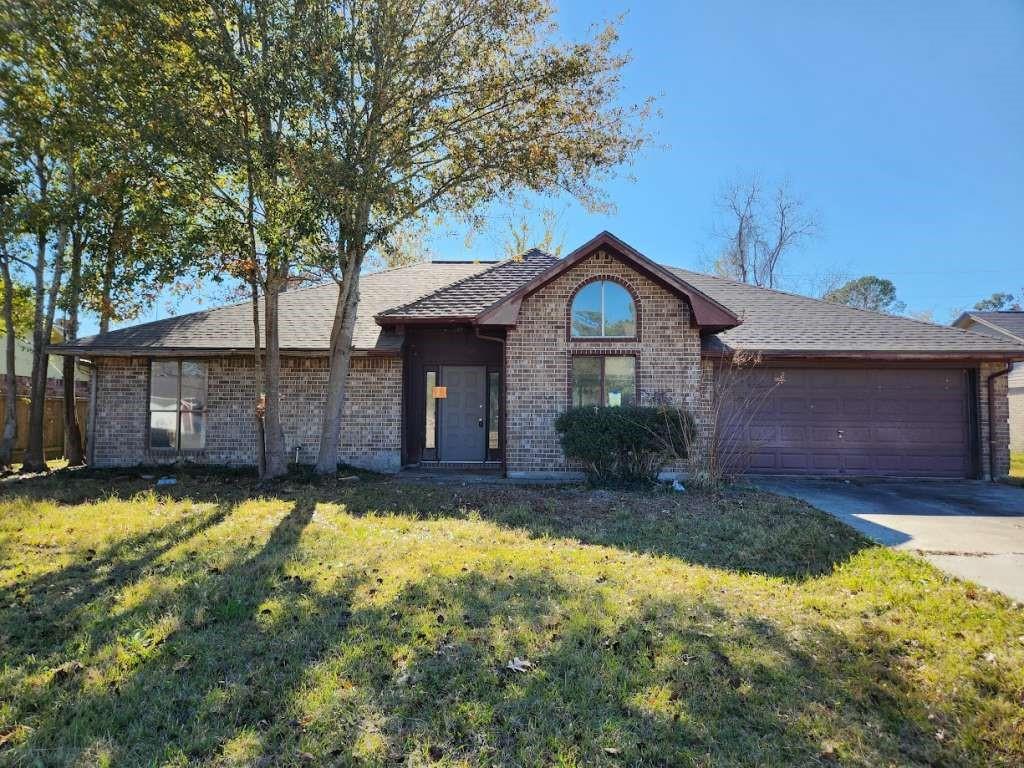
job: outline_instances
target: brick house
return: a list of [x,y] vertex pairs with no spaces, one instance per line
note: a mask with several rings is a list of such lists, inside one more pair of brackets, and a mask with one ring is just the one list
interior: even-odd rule
[[[704,423],[709,380],[737,350],[758,352],[765,378],[783,378],[742,428],[753,446],[748,469],[757,473],[961,477],[1001,476],[1009,470],[1006,363],[1024,359],[1024,344],[969,331],[859,310],[657,264],[609,233],[603,233],[561,260],[535,250],[509,261],[422,263],[362,278],[338,461],[385,471],[416,467],[480,466],[527,478],[575,471],[562,455],[553,422],[570,405],[670,402],[687,407]],[[180,460],[236,465],[254,464],[251,306],[239,304],[126,328],[51,348],[56,354],[75,354],[91,362],[92,462],[97,466],[121,466]],[[282,417],[290,459],[314,462],[327,377],[327,352],[338,287],[330,284],[283,293],[281,297]]]
[[[956,327],[973,331],[1001,339],[1006,339],[1016,343],[1024,344],[1024,310],[1012,311],[970,311],[962,313],[952,324]],[[1010,450],[1014,452],[1024,452],[1024,363],[1016,362],[1007,377],[1008,393],[1009,427]]]

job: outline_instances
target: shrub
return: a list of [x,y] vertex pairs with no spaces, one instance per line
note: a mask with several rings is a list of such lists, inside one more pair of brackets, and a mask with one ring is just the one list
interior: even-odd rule
[[690,413],[675,408],[627,406],[623,407],[580,407],[571,409],[560,415],[555,423],[565,455],[582,463],[590,481],[599,484],[630,483],[655,480],[659,471],[673,458],[685,458],[693,437],[694,423]]

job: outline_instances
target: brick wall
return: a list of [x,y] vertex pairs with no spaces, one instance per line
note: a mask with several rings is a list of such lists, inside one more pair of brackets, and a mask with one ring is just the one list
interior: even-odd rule
[[[350,372],[338,460],[382,471],[395,471],[400,467],[402,362],[397,358],[354,357]],[[146,449],[148,374],[147,359],[101,358],[97,360],[97,390],[94,464],[98,466],[129,466],[173,460]],[[208,464],[251,465],[255,463],[255,427],[251,413],[255,394],[251,360],[245,357],[208,358],[206,449],[188,459]],[[282,422],[289,461],[315,462],[321,415],[326,394],[327,358],[282,358],[281,391]]]
[[148,365],[146,360],[137,358],[100,358],[96,361],[96,386],[95,419],[92,427],[94,444],[92,451],[94,465],[99,467],[120,466],[130,466],[146,462],[145,438],[146,432],[148,380]]
[[[600,252],[582,261],[523,301],[517,326],[509,330],[506,345],[506,452],[509,475],[518,476],[575,470],[563,456],[553,421],[570,406],[570,372],[573,353],[636,354],[640,404],[649,404],[659,397],[667,397],[670,402],[696,409],[701,372],[699,334],[690,324],[689,310],[685,302],[609,254]],[[626,284],[638,299],[638,340],[581,341],[568,339],[568,304],[576,289],[585,282],[602,276]]]
[[990,446],[990,423],[994,425],[994,439],[995,447],[994,476],[998,478],[1008,475],[1010,463],[1009,450],[1010,437],[1008,383],[1008,376],[1002,376],[994,380],[994,401],[995,411],[994,418],[989,420],[988,376],[1004,369],[1005,365],[1001,363],[982,363],[979,370],[978,406],[981,467],[982,476],[987,479],[991,479]]

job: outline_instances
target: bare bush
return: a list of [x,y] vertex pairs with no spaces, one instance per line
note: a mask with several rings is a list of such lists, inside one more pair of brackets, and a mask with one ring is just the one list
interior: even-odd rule
[[[783,371],[771,377],[761,367],[761,354],[736,350],[718,357],[706,358],[701,370],[697,429],[680,429],[688,439],[680,452],[666,442],[665,451],[672,455],[672,465],[689,467],[689,482],[697,487],[716,488],[748,469],[751,458],[759,443],[757,436],[751,433],[751,424],[772,393],[786,381]],[[651,400],[663,407],[664,418],[675,419],[680,410],[667,407],[670,403],[664,392],[647,393]]]

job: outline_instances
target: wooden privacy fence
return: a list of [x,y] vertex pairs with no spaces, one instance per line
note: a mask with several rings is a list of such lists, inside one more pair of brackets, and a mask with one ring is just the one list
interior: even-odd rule
[[[44,428],[44,453],[47,460],[60,458],[64,456],[63,398],[47,398],[45,405]],[[22,462],[28,442],[30,402],[28,398],[18,397],[16,407],[16,431],[15,446],[12,458],[14,462]],[[87,434],[86,421],[88,406],[87,400],[79,399],[76,403],[78,418],[84,441]],[[6,405],[6,395],[0,394],[0,415],[4,412]]]

